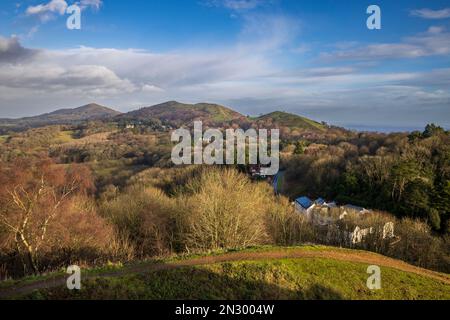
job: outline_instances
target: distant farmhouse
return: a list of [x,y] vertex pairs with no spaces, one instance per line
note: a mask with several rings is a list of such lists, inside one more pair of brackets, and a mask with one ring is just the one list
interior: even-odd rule
[[167,132],[173,130],[172,126],[163,124],[159,123],[161,122],[150,120],[130,120],[124,119],[126,120],[121,120],[119,124],[119,128],[133,130],[131,129],[148,130],[154,130]]
[[295,206],[297,211],[301,213],[305,214],[309,217],[313,209],[317,207],[333,208],[336,207],[336,203],[334,202],[327,203],[324,199],[320,198],[316,199],[318,200],[313,201],[309,198],[305,196],[304,197],[300,197],[295,200]]
[[[344,220],[346,216],[353,214],[358,215],[363,215],[372,213],[372,211],[367,209],[349,204],[343,206],[339,206],[334,202],[326,202],[323,198],[319,198],[313,201],[309,197],[303,196],[296,199],[294,203],[297,212],[304,215],[309,221],[318,226],[329,227],[329,231],[336,231],[331,229],[336,228],[337,222]],[[354,245],[362,242],[365,237],[374,233],[375,231],[374,227],[362,228],[359,226],[354,226],[353,232],[347,232],[346,237],[349,244]],[[391,221],[384,225],[382,232],[382,239],[391,239],[395,237],[394,232],[394,225]],[[329,237],[332,237],[331,232]]]

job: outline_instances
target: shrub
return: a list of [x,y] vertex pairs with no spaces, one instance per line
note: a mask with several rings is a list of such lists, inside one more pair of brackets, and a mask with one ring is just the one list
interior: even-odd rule
[[400,241],[393,246],[391,246],[386,254],[408,262],[421,267],[447,272],[450,270],[449,263],[449,248],[448,237],[438,237],[433,235],[430,226],[424,222],[407,218],[403,218],[396,226],[396,234],[399,237]]
[[198,176],[191,179],[180,196],[180,202],[183,208],[182,213],[179,217],[179,229],[180,241],[188,250],[195,249],[207,250],[237,248],[260,244],[267,241],[267,234],[265,224],[268,204],[273,194],[268,185],[251,182],[249,178],[233,169],[225,169],[209,168],[202,171]]
[[314,231],[311,224],[307,220],[305,216],[297,212],[288,199],[284,197],[280,197],[270,206],[267,218],[267,229],[272,243],[285,246],[301,244],[308,242],[313,242],[315,239]]
[[176,209],[174,200],[167,197],[161,190],[154,188],[143,188],[139,186],[129,187],[124,193],[119,195],[114,199],[103,203],[101,207],[102,215],[108,218],[113,223],[118,237],[115,246],[124,244],[128,247],[133,246],[136,254],[141,257],[163,254],[172,251],[173,234],[174,226],[174,218]]

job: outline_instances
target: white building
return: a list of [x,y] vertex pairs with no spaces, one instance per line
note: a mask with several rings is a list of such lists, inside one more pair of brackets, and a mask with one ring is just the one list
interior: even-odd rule
[[315,206],[314,202],[309,198],[307,197],[300,197],[295,200],[295,206],[297,211],[301,213],[303,213],[309,216],[310,213]]
[[[333,229],[337,228],[336,222],[344,219],[347,215],[354,214],[365,214],[373,212],[364,208],[352,205],[347,205],[339,208],[338,212],[330,209],[337,208],[336,202],[327,203],[324,199],[320,198],[314,201],[305,196],[296,199],[294,203],[297,211],[303,214],[315,225],[328,226],[329,230],[329,237],[332,237]],[[374,227],[362,228],[360,226],[356,226],[352,232],[347,232],[346,236],[348,239],[349,243],[353,245],[361,243],[368,235],[372,234],[376,231]],[[388,222],[383,226],[382,235],[382,239],[390,239],[395,238],[394,231],[394,222]]]
[[294,204],[297,211],[304,214],[309,218],[311,218],[311,214],[314,209],[319,207],[324,209],[333,208],[337,207],[335,202],[333,202],[327,203],[324,199],[320,198],[316,199],[318,200],[313,201],[309,198],[305,196],[304,197],[300,197],[295,200]]
[[[353,232],[349,234],[349,240],[351,244],[357,244],[362,242],[364,238],[365,237],[369,235],[374,233],[375,231],[373,227],[362,229],[358,226],[357,226]],[[388,222],[383,226],[382,237],[383,240],[395,238],[394,231],[394,223],[392,222]]]

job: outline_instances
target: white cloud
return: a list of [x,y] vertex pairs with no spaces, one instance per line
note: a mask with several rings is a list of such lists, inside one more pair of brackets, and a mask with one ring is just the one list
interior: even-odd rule
[[[246,26],[240,36],[238,45],[227,47],[210,48],[194,51],[184,50],[180,52],[155,53],[144,50],[127,49],[127,50],[82,47],[62,50],[41,50],[28,61],[18,64],[1,65],[0,82],[3,86],[22,90],[24,95],[35,96],[37,90],[48,92],[48,97],[64,93],[69,95],[80,94],[108,93],[112,97],[123,97],[132,92],[135,96],[150,97],[164,94],[168,96],[189,92],[192,87],[199,88],[206,84],[228,82],[232,83],[245,82],[266,76],[275,71],[270,55],[289,40],[289,36],[293,34],[289,19],[282,16],[260,15],[257,18],[253,16],[245,19]],[[15,54],[27,50],[15,39],[3,39],[4,52],[9,52],[0,57],[0,63],[10,63]]]
[[[45,93],[46,99],[51,100],[59,95],[90,97],[95,100],[104,97],[129,100],[129,95],[133,94],[135,98],[140,96],[144,102],[153,97],[162,95],[173,96],[191,86],[200,87],[206,83],[214,83],[222,81],[244,81],[251,78],[262,76],[274,70],[262,52],[249,51],[243,47],[192,52],[174,52],[162,54],[157,54],[142,50],[134,50],[102,49],[81,47],[76,49],[58,50],[41,50],[30,59],[19,64],[3,59],[6,64],[1,65],[0,72],[0,86],[13,89],[15,95],[18,89],[22,91],[22,98],[35,97]],[[16,51],[9,48],[14,47],[22,48],[17,39],[3,40],[0,44],[3,51],[8,52],[8,56],[12,57]],[[6,93],[0,100],[7,100],[10,94]]]
[[80,7],[83,9],[91,7],[92,9],[99,10],[103,3],[102,0],[81,0],[79,3]]
[[68,6],[67,2],[64,0],[52,0],[45,4],[41,4],[34,6],[29,6],[26,10],[26,14],[30,16],[35,15],[39,17],[41,21],[45,22],[53,18],[55,14],[64,15]]
[[[123,111],[168,100],[179,100],[189,102],[209,101],[229,105],[247,114],[257,114],[280,108],[322,120],[338,123],[344,116],[348,122],[366,123],[363,118],[369,116],[375,119],[383,115],[387,121],[426,121],[438,119],[449,122],[448,107],[450,103],[450,68],[438,69],[427,72],[410,71],[382,72],[375,69],[370,63],[325,65],[318,64],[314,67],[300,67],[296,70],[290,70],[277,61],[285,61],[277,55],[281,48],[292,42],[291,20],[287,17],[256,15],[245,20],[247,24],[240,36],[240,41],[235,46],[157,53],[145,50],[82,47],[62,50],[31,50],[23,47],[17,39],[0,39],[0,116],[36,114],[62,107],[82,105],[88,101],[94,101],[114,107],[119,107]],[[445,55],[449,46],[447,33],[442,27],[432,27],[428,31],[406,39],[396,45],[407,46],[411,49],[421,48],[421,52]],[[346,58],[358,60],[367,47],[354,43],[350,45],[339,45],[337,50]],[[404,53],[380,45],[371,58],[406,57]],[[26,52],[27,59],[16,60],[12,59],[16,52]],[[403,120],[400,110],[409,115],[414,114],[416,118]]]
[[164,92],[164,90],[154,85],[146,84],[142,86],[142,91],[144,92],[148,92],[152,93],[157,92]]
[[[375,106],[383,106],[385,116],[389,114],[389,109],[410,108],[417,111],[426,106],[432,108],[434,116],[450,102],[450,69],[439,69],[428,72],[368,72],[364,68],[344,66],[305,68],[294,71],[286,71],[271,62],[262,51],[256,52],[239,48],[190,52],[157,54],[142,50],[102,49],[82,47],[68,50],[42,50],[28,62],[3,64],[0,69],[0,105],[22,104],[48,111],[59,102],[63,107],[80,105],[88,100],[97,101],[109,105],[131,108],[173,99],[189,102],[209,101],[230,105],[250,114],[256,114],[282,107],[294,112],[333,122],[345,113],[350,123],[354,113],[361,116]],[[342,107],[351,109],[327,118],[326,110]],[[39,113],[27,110],[26,114]],[[449,119],[444,113],[440,118]],[[320,110],[326,114],[319,117]],[[423,112],[416,115],[423,117]]]
[[292,42],[300,32],[300,22],[296,19],[285,15],[265,14],[256,13],[254,14],[247,14],[243,17],[244,21],[244,26],[240,36],[240,46],[245,47],[249,50],[260,51],[277,50]]
[[26,11],[27,15],[32,15],[41,14],[49,12],[55,12],[60,14],[61,15],[65,13],[66,9],[68,6],[67,2],[64,0],[51,0],[49,3],[45,4],[41,4],[34,6],[29,6]]
[[439,10],[434,10],[425,8],[423,9],[412,10],[410,14],[413,16],[415,16],[426,19],[443,19],[450,18],[450,8],[446,8]]
[[450,55],[450,33],[446,31],[443,27],[430,27],[427,32],[419,34],[415,36],[406,38],[398,43],[384,43],[372,44],[364,46],[353,46],[347,49],[338,50],[333,52],[326,52],[321,54],[321,58],[328,60],[372,60],[389,59],[412,58],[416,58],[432,56],[439,56]]
[[9,64],[2,67],[0,71],[0,78],[5,87],[22,89],[24,93],[31,93],[36,91],[42,91],[50,93],[59,92],[64,92],[68,94],[90,94],[95,93],[100,95],[105,94],[124,94],[137,91],[139,88],[129,80],[120,78],[111,70],[103,66],[97,65],[86,65],[65,67],[56,65],[46,64],[30,66],[21,64],[14,65]]
[[225,7],[225,8],[237,11],[249,10],[254,9],[263,5],[272,2],[269,0],[206,0],[205,4],[209,6]]
[[310,51],[311,51],[311,46],[307,44],[301,44],[295,48],[291,50],[291,52],[299,54],[304,54]]
[[[29,6],[26,10],[26,15],[31,16],[37,16],[42,22],[46,22],[54,18],[58,15],[65,15],[66,11],[70,4],[65,0],[52,0],[46,3],[39,4],[35,6]],[[82,10],[89,8],[97,10],[102,6],[102,0],[81,0],[73,3],[79,5]]]
[[38,51],[24,48],[20,43],[18,38],[14,36],[10,38],[5,38],[0,36],[0,63],[9,62],[16,62],[21,61],[34,55]]
[[438,34],[444,32],[445,28],[444,27],[436,26],[431,26],[430,28],[429,26],[428,33],[431,34]]

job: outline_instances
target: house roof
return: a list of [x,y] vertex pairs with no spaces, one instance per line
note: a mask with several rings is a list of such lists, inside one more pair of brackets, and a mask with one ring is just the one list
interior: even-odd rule
[[326,201],[322,198],[319,198],[314,202],[319,205],[323,205],[325,202]]
[[313,201],[307,197],[300,197],[295,200],[301,206],[305,209],[306,209],[310,208],[313,204]]

